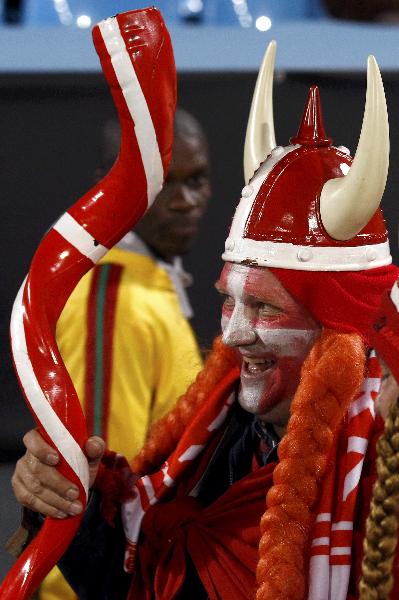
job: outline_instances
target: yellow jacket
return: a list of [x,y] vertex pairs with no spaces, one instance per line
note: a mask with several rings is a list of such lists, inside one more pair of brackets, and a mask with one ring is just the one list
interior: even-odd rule
[[[176,292],[169,275],[152,258],[114,247],[80,282],[69,299],[57,324],[57,343],[73,381],[87,418],[89,434],[99,435],[105,439],[108,447],[122,454],[130,461],[143,445],[150,424],[171,409],[180,395],[184,393],[202,365],[198,349],[191,327],[182,312]],[[75,597],[57,572],[53,571],[43,583],[40,593],[40,600],[68,600]]]

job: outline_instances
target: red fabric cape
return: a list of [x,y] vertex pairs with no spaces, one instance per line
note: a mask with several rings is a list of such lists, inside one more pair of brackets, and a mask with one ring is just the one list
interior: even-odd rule
[[189,554],[210,599],[245,600],[255,596],[255,571],[258,560],[259,522],[265,510],[265,496],[272,483],[272,475],[276,462],[254,472],[234,484],[218,499],[209,506],[202,508],[196,499],[190,496],[180,496],[168,503],[155,504],[147,513],[142,523],[142,539],[139,545],[138,558],[138,572],[129,595],[129,600],[172,600],[184,582],[186,571],[186,554]]
[[[276,463],[272,463],[248,475],[234,484],[210,506],[202,507],[195,498],[187,495],[200,477],[219,440],[218,435],[204,454],[194,473],[173,491],[169,500],[151,506],[143,520],[141,537],[138,547],[138,566],[127,600],[173,600],[184,582],[186,571],[186,556],[189,555],[211,600],[253,600],[256,588],[255,572],[258,559],[259,525],[260,519],[265,510],[265,497],[273,482],[273,471]],[[353,540],[351,577],[347,600],[358,600],[357,585],[360,576],[365,523],[368,513],[373,484],[375,480],[375,444],[382,430],[382,419],[377,419],[375,426],[375,432],[365,459],[358,498]],[[395,586],[389,599],[394,600],[399,597],[399,548],[394,565]]]

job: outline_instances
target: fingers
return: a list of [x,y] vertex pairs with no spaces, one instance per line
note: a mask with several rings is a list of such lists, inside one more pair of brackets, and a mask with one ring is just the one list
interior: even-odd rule
[[[25,435],[23,440],[27,450],[24,456],[18,461],[12,480],[12,484],[16,498],[24,506],[35,511],[54,518],[63,518],[69,515],[77,515],[84,509],[79,499],[79,490],[77,486],[69,481],[54,468],[59,462],[59,455],[41,436],[37,430],[31,430]],[[88,439],[85,448],[89,465],[89,486],[94,482],[105,447],[105,442],[96,435]]]
[[54,518],[61,518],[71,515],[79,514],[84,509],[79,499],[79,490],[77,486],[69,481],[54,468],[59,462],[59,455],[41,436],[37,430],[31,430],[24,436],[23,440],[27,450],[25,454],[17,463],[12,482],[14,493],[18,501],[27,508]]
[[26,434],[23,439],[24,444],[28,451],[42,463],[54,466],[59,463],[59,456],[57,452],[45,441],[37,430],[33,429]]
[[75,515],[80,513],[83,509],[82,505],[77,499],[79,495],[78,488],[63,477],[52,467],[44,466],[33,456],[28,453],[18,461],[12,480],[12,484],[16,498],[23,505],[32,510],[54,518],[63,518],[69,515]]

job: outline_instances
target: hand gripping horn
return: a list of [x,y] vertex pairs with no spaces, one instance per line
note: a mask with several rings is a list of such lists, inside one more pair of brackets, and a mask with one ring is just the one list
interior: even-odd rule
[[[43,436],[61,455],[60,472],[78,486],[82,503],[86,504],[88,481],[87,461],[82,449],[87,437],[84,417],[73,384],[62,360],[55,339],[56,322],[69,296],[83,275],[124,235],[136,224],[161,189],[171,156],[176,90],[176,75],[170,38],[161,16],[155,8],[121,14],[101,22],[93,28],[93,41],[117,109],[121,125],[121,147],[117,161],[105,178],[86,193],[58,220],[41,242],[33,258],[30,270],[15,300],[11,322],[11,338],[13,357],[18,377],[29,407]],[[66,550],[79,527],[81,515],[61,520],[47,518],[40,532],[16,562],[0,588],[0,600],[24,600],[31,596],[42,580]]]

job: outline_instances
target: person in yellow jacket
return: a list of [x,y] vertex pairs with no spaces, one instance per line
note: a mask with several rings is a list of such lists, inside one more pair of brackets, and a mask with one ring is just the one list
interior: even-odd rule
[[[144,444],[150,424],[171,409],[179,396],[183,394],[202,366],[200,354],[189,321],[192,311],[185,289],[192,277],[184,271],[180,257],[189,250],[210,197],[209,164],[207,144],[203,130],[194,117],[181,109],[176,111],[173,155],[168,177],[164,187],[151,208],[134,231],[128,233],[80,282],[69,299],[57,324],[57,342],[84,409],[89,433],[101,436],[110,448],[131,460]],[[101,167],[97,174],[100,178],[111,167],[119,146],[119,128],[116,120],[110,120],[104,128],[101,151]],[[76,600],[75,595],[55,567],[44,581],[39,592],[39,600]]]

